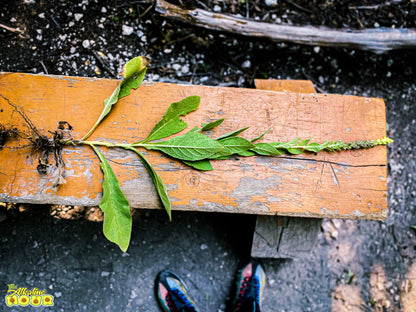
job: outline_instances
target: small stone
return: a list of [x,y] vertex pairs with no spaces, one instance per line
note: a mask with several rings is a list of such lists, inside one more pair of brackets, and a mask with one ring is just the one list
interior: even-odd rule
[[37,15],[39,16],[37,17],[44,19],[45,17],[45,13],[41,13]]
[[181,65],[180,64],[176,64],[176,63],[172,65],[172,68],[177,71],[181,69]]
[[110,276],[110,272],[104,271],[101,272],[101,277],[106,277]]
[[70,53],[73,54],[76,52],[76,48],[75,47],[71,47],[70,49]]
[[181,70],[182,73],[185,74],[189,72],[189,65],[184,65]]
[[276,6],[278,2],[277,0],[265,0],[265,4],[268,6]]
[[82,42],[82,46],[85,48],[89,48],[90,46],[90,41],[89,40],[85,40]]
[[57,292],[53,295],[58,298],[62,296],[62,292]]
[[136,34],[139,38],[143,36],[144,34],[144,32],[140,30],[139,29],[136,33]]
[[67,37],[67,35],[65,34],[63,35],[59,35],[60,40],[65,41]]
[[83,14],[79,13],[75,13],[74,15],[75,21],[79,22],[78,21],[83,17]]
[[107,9],[104,7],[102,7],[101,12],[102,13],[107,13]]
[[318,46],[314,47],[313,49],[315,53],[319,53],[320,51],[320,47]]
[[217,5],[215,5],[213,9],[214,12],[221,12],[221,6]]
[[246,68],[247,69],[251,67],[251,63],[250,60],[246,60],[246,62],[245,60],[241,66],[242,68]]
[[205,250],[209,248],[208,247],[206,244],[201,244],[200,248],[201,250]]
[[134,28],[130,26],[126,25],[123,25],[122,28],[122,34],[127,36],[131,35],[134,31]]

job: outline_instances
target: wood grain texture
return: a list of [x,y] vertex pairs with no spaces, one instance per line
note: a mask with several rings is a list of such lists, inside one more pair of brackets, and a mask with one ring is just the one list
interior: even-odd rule
[[[217,161],[213,161],[214,172],[198,172],[156,152],[145,152],[166,185],[174,210],[188,210],[299,216],[372,219],[381,220],[386,217],[387,201],[387,188],[386,147],[377,147],[372,149],[338,153],[305,154],[294,157],[254,157]],[[119,142],[134,142],[144,138],[163,115],[170,104],[190,95],[201,95],[201,107],[185,118],[191,128],[216,119],[225,118],[225,122],[215,131],[215,136],[249,125],[244,136],[250,139],[270,128],[263,141],[286,141],[297,137],[311,138],[315,141],[338,140],[376,139],[386,136],[385,103],[380,99],[349,96],[266,91],[260,90],[179,85],[148,82],[117,104],[111,114],[98,128],[91,139]],[[37,128],[45,132],[56,129],[58,121],[68,121],[74,128],[72,135],[76,140],[86,133],[101,113],[104,99],[109,96],[117,84],[116,80],[4,73],[0,77],[0,93],[14,103],[22,107]],[[57,188],[52,186],[52,172],[42,177],[36,171],[36,156],[27,148],[3,148],[0,152],[0,202],[49,203],[75,205],[97,205],[101,198],[101,174],[98,160],[88,147],[68,147],[62,152],[66,165],[67,183]],[[137,208],[161,208],[150,178],[138,159],[127,151],[102,149],[111,164],[132,207]],[[0,98],[0,123],[25,128],[23,121],[4,100]],[[25,141],[10,141],[9,146],[24,146]]]
[[[255,230],[253,234],[251,253],[251,257],[256,258],[303,258],[308,256],[316,243],[317,237],[321,229],[322,219],[279,216],[260,216],[256,218]],[[255,84],[257,89],[285,92],[315,93],[316,91],[311,81],[299,80],[276,80],[278,79],[260,80],[256,79]]]
[[257,89],[261,90],[265,90],[281,92],[308,93],[316,93],[316,90],[311,81],[307,80],[292,80],[270,79],[255,79],[255,85]]

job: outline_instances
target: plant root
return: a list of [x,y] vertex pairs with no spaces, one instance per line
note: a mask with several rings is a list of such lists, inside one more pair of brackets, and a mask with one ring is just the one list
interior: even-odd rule
[[0,149],[2,149],[10,138],[14,138],[18,136],[18,132],[17,128],[13,127],[7,127],[1,124],[0,125]]
[[49,158],[52,153],[55,163],[55,169],[52,174],[54,175],[53,186],[55,187],[65,183],[65,163],[62,157],[62,147],[69,142],[72,142],[71,132],[73,128],[67,121],[60,121],[58,124],[57,130],[48,132],[50,136],[42,134],[31,121],[22,108],[14,104],[7,98],[0,94],[0,97],[7,101],[10,106],[20,115],[29,129],[29,134],[24,135],[15,128],[6,129],[3,125],[0,125],[0,148],[4,146],[8,138],[19,135],[24,139],[30,141],[28,145],[31,149],[33,154],[39,154],[38,161],[37,170],[39,174],[46,175],[50,166],[49,162]]

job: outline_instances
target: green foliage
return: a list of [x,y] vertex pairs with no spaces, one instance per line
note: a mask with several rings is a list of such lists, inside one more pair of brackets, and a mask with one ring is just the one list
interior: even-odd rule
[[121,74],[124,78],[119,84],[110,96],[104,102],[104,108],[100,116],[94,125],[91,129],[81,140],[86,140],[93,132],[103,119],[108,115],[111,110],[113,105],[117,103],[119,99],[130,94],[130,89],[136,89],[142,82],[144,78],[147,68],[149,61],[144,57],[140,56],[134,58],[126,63]]
[[124,253],[129,245],[131,235],[132,223],[132,218],[130,214],[130,209],[129,204],[120,187],[120,185],[114,173],[109,164],[101,152],[93,145],[91,145],[100,160],[104,178],[102,186],[103,188],[103,196],[99,206],[104,214],[103,230],[104,234],[108,240],[117,244]]
[[298,138],[286,142],[256,143],[267,134],[269,129],[250,141],[238,136],[249,128],[247,127],[224,134],[214,139],[208,136],[206,131],[214,129],[223,123],[225,119],[220,119],[192,129],[185,134],[170,138],[167,138],[187,128],[187,123],[180,118],[196,110],[200,103],[200,96],[191,96],[171,104],[162,118],[154,127],[144,140],[130,144],[115,144],[107,142],[91,141],[85,141],[109,113],[119,99],[130,94],[130,89],[135,89],[142,83],[148,63],[147,59],[143,57],[136,57],[128,62],[123,68],[122,75],[123,79],[111,95],[104,102],[103,112],[89,132],[79,141],[67,141],[66,144],[85,144],[91,146],[99,158],[104,176],[103,185],[103,196],[100,206],[104,213],[104,235],[111,241],[117,244],[123,251],[127,250],[130,240],[132,224],[129,204],[121,189],[116,177],[109,164],[97,146],[105,146],[111,148],[123,148],[132,152],[139,157],[152,179],[161,202],[171,220],[171,206],[165,185],[160,177],[145,157],[137,148],[159,151],[195,169],[203,171],[214,170],[209,160],[218,160],[230,158],[234,155],[246,157],[255,155],[275,157],[284,154],[297,155],[302,153],[326,151],[333,152],[372,147],[391,143],[392,139],[386,138],[377,140],[357,141],[347,143],[340,141],[326,141],[322,143],[312,142]]
[[246,127],[244,128],[230,132],[220,136],[216,139],[219,140],[225,139],[230,137],[234,137],[237,136],[249,128],[250,127]]
[[184,135],[175,137],[165,141],[153,143],[145,143],[135,144],[135,146],[145,147],[146,149],[153,150],[158,150],[176,159],[190,161],[195,161],[207,159],[212,155],[224,149],[224,146],[217,141],[207,136],[195,131],[190,131]]
[[144,165],[148,171],[151,177],[156,188],[157,194],[158,194],[163,206],[165,209],[168,215],[170,220],[172,219],[171,216],[171,206],[165,185],[160,177],[142,153],[141,153],[136,149],[130,146],[124,146],[125,149],[130,150],[136,153],[139,157],[141,161]]
[[210,162],[211,161],[204,159],[206,160],[192,161],[183,161],[183,163],[198,170],[203,171],[209,171],[213,170],[213,168]]
[[201,131],[206,131],[211,130],[223,123],[224,119],[220,119],[215,121],[214,121],[207,124],[202,127]]
[[180,116],[184,116],[189,113],[196,110],[198,108],[200,101],[200,96],[190,96],[176,103],[172,103],[163,117],[156,125],[151,131],[148,136],[143,142],[147,142],[164,138],[177,133],[183,130],[187,127],[187,123],[180,119]]

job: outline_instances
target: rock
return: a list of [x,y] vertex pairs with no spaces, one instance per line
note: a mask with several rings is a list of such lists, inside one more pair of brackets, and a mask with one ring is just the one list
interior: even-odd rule
[[134,31],[134,28],[130,26],[126,25],[123,25],[122,28],[122,34],[127,36],[131,35]]
[[242,68],[246,68],[247,69],[251,67],[251,63],[250,60],[247,60],[243,62],[241,66]]
[[85,48],[89,48],[90,46],[90,41],[89,40],[85,40],[82,42],[82,46]]
[[265,4],[268,6],[276,6],[278,3],[278,1],[276,0],[265,0]]
[[79,13],[75,13],[74,15],[75,21],[79,22],[78,21],[83,17],[83,14]]

